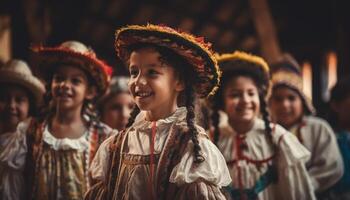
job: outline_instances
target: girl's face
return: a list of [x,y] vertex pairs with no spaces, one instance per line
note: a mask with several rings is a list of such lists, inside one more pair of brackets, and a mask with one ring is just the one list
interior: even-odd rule
[[285,86],[281,86],[274,89],[273,92],[270,103],[271,111],[277,122],[283,126],[288,129],[289,128],[299,122],[303,115],[303,103],[301,98],[297,92]]
[[132,52],[130,56],[130,62],[129,66],[130,78],[128,86],[131,94],[138,107],[142,110],[150,111],[152,113],[157,117],[164,117],[174,112],[177,106],[177,98],[179,94],[184,88],[184,84],[179,80],[174,68],[160,61],[160,55],[154,48],[144,48]]
[[128,120],[130,116],[131,111],[134,107],[134,103],[132,97],[129,93],[125,92],[114,95],[110,98],[104,105],[102,113],[102,121],[108,125],[112,128],[119,130],[123,130],[128,122]]
[[84,71],[74,66],[68,65],[63,65],[58,67],[54,74],[51,86],[52,94],[54,100],[59,109],[67,110],[76,109],[76,108],[81,109],[82,106],[85,99],[92,99],[95,95],[92,88],[88,89],[89,84],[88,83],[88,79]]
[[226,85],[224,89],[223,95],[224,99],[224,110],[228,115],[231,123],[235,124],[240,123],[246,123],[244,124],[251,123],[259,114],[260,110],[260,106],[259,95],[258,90],[254,82],[251,78],[243,76],[239,76],[230,80]]
[[27,91],[23,88],[19,86],[11,84],[1,89],[0,102],[0,120],[3,124],[2,126],[9,131],[13,131],[17,128],[16,127],[19,122],[24,120],[28,117],[29,113],[30,104],[29,97]]

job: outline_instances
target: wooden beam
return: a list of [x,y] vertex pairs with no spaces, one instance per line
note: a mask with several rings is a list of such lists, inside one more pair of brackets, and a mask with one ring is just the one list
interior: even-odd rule
[[281,56],[281,52],[275,28],[274,22],[272,18],[268,4],[266,0],[249,0],[250,8],[252,16],[258,36],[260,43],[262,56],[266,59],[268,63],[273,63],[277,62],[279,57]]

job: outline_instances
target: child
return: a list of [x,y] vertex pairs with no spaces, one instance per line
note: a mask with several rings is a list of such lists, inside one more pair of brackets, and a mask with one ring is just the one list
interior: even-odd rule
[[46,105],[50,105],[43,119],[32,120],[26,132],[28,149],[25,172],[26,187],[27,191],[26,195],[27,199],[82,199],[89,186],[88,168],[100,143],[108,136],[113,133],[109,127],[97,121],[91,106],[97,96],[102,95],[107,89],[111,68],[97,58],[93,51],[80,42],[72,41],[68,41],[55,48],[43,47],[35,48],[37,66],[47,84]]
[[[37,107],[40,102],[45,91],[45,87],[32,73],[27,64],[23,60],[9,60],[5,65],[0,67],[0,149],[0,199],[5,200],[20,200],[23,196],[23,185],[24,181],[22,176],[25,159],[26,149],[25,135],[16,130],[18,123],[23,121],[34,115]],[[24,127],[19,127],[19,129],[26,128]]]
[[127,123],[130,116],[130,113],[134,106],[134,103],[131,95],[129,92],[127,84],[129,78],[120,76],[121,77],[116,77],[112,78],[109,89],[102,99],[100,99],[98,103],[98,107],[101,114],[101,121],[105,123],[111,127],[111,128],[116,129],[120,131],[124,129]]
[[330,106],[331,108],[331,115],[332,119],[330,120],[337,133],[337,137],[338,143],[342,156],[344,163],[344,174],[342,177],[332,189],[335,196],[333,199],[339,199],[346,200],[350,199],[350,190],[349,192],[350,184],[350,130],[350,77],[346,77],[339,80],[334,87],[331,92]]
[[[98,166],[108,172],[101,175],[101,181],[92,188],[87,194],[86,199],[225,199],[219,188],[228,185],[231,181],[224,159],[216,147],[208,139],[203,128],[197,126],[194,122],[195,118],[194,105],[195,93],[201,97],[205,97],[214,92],[218,84],[220,73],[217,67],[216,61],[209,49],[208,45],[201,39],[185,33],[178,32],[168,27],[149,24],[145,26],[134,25],[118,30],[116,36],[116,49],[120,57],[127,63],[131,77],[129,83],[129,89],[137,105],[133,111],[127,129],[116,137],[109,138],[100,148],[95,160],[99,160],[102,165]],[[179,107],[182,103],[186,107]]]
[[[237,51],[232,54],[224,54],[218,57],[219,65],[223,71],[222,84],[214,100],[213,112],[212,119],[214,127],[214,140],[220,150],[223,154],[229,167],[232,183],[229,187],[225,188],[229,199],[252,199],[275,200],[280,199],[309,200],[314,198],[313,190],[310,179],[305,168],[304,162],[309,158],[309,152],[298,142],[296,138],[280,126],[270,124],[269,115],[266,104],[266,97],[268,93],[270,85],[269,80],[269,68],[266,62],[262,58],[242,52]],[[261,114],[262,119],[258,118]]]
[[290,55],[286,54],[281,62],[274,65],[274,70],[272,74],[273,89],[270,104],[272,113],[276,121],[289,131],[296,135],[299,140],[311,153],[311,158],[307,161],[306,166],[311,178],[316,194],[321,198],[326,196],[325,192],[340,179],[343,173],[343,165],[340,153],[336,141],[335,134],[327,122],[319,118],[312,116],[314,109],[311,102],[304,94],[302,88],[302,79],[298,64]]

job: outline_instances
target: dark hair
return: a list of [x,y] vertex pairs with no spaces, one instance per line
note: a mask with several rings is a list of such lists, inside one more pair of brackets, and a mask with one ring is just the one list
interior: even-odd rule
[[[194,79],[195,73],[192,66],[182,57],[169,48],[164,47],[152,44],[144,43],[140,43],[131,46],[128,50],[129,53],[145,48],[151,48],[159,52],[160,56],[160,61],[174,68],[177,75],[179,79],[184,81],[185,85],[185,89],[179,97],[178,104],[184,103],[187,109],[187,113],[186,120],[188,128],[189,134],[191,134],[191,139],[194,145],[193,151],[194,153],[194,162],[199,163],[204,161],[204,158],[201,154],[201,148],[199,144],[198,137],[198,131],[195,125],[195,106],[194,102],[196,97],[195,92],[193,86],[196,79]],[[127,127],[130,127],[133,123],[137,115],[140,111],[136,105],[132,111],[128,122]]]
[[[338,103],[344,100],[349,97],[350,97],[350,76],[348,76],[343,78],[338,80],[338,81],[335,85],[331,90],[330,104],[331,103]],[[329,113],[327,118],[332,127],[338,132],[341,127],[339,127],[337,114],[332,108]]]
[[[40,108],[39,111],[39,115],[38,117],[39,121],[44,121],[45,119],[53,117],[53,116],[56,111],[56,106],[54,100],[53,102],[51,87],[53,79],[53,75],[55,74],[55,71],[51,71],[51,75],[47,76],[45,87],[46,87],[46,91],[43,98],[43,104]],[[82,111],[81,115],[86,115],[90,118],[89,122],[95,122],[99,125],[101,123],[95,109],[95,105],[98,97],[97,96],[90,100],[85,99],[83,103]],[[93,80],[90,74],[85,70],[79,67],[77,67],[77,68],[82,70],[86,76],[87,78],[88,87],[86,88],[91,88],[92,85],[96,86],[96,84]]]
[[211,118],[214,129],[214,142],[216,146],[220,136],[219,124],[220,118],[219,114],[219,110],[224,108],[224,91],[226,87],[230,80],[235,79],[242,76],[247,77],[253,80],[258,90],[259,99],[260,103],[260,112],[262,115],[263,120],[265,124],[265,132],[272,145],[273,144],[272,139],[272,129],[270,125],[270,118],[267,106],[266,98],[268,91],[268,87],[269,81],[268,77],[265,77],[264,72],[257,69],[260,69],[260,67],[254,66],[255,64],[242,61],[236,61],[235,65],[238,65],[232,69],[232,68],[228,71],[224,71],[221,82],[222,84],[217,93],[213,98],[212,109],[213,110]]

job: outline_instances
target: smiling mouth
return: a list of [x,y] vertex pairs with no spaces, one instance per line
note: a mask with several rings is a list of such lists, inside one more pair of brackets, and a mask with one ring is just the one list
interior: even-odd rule
[[135,97],[144,98],[152,96],[154,94],[151,92],[145,92],[137,91],[139,92],[135,92]]

